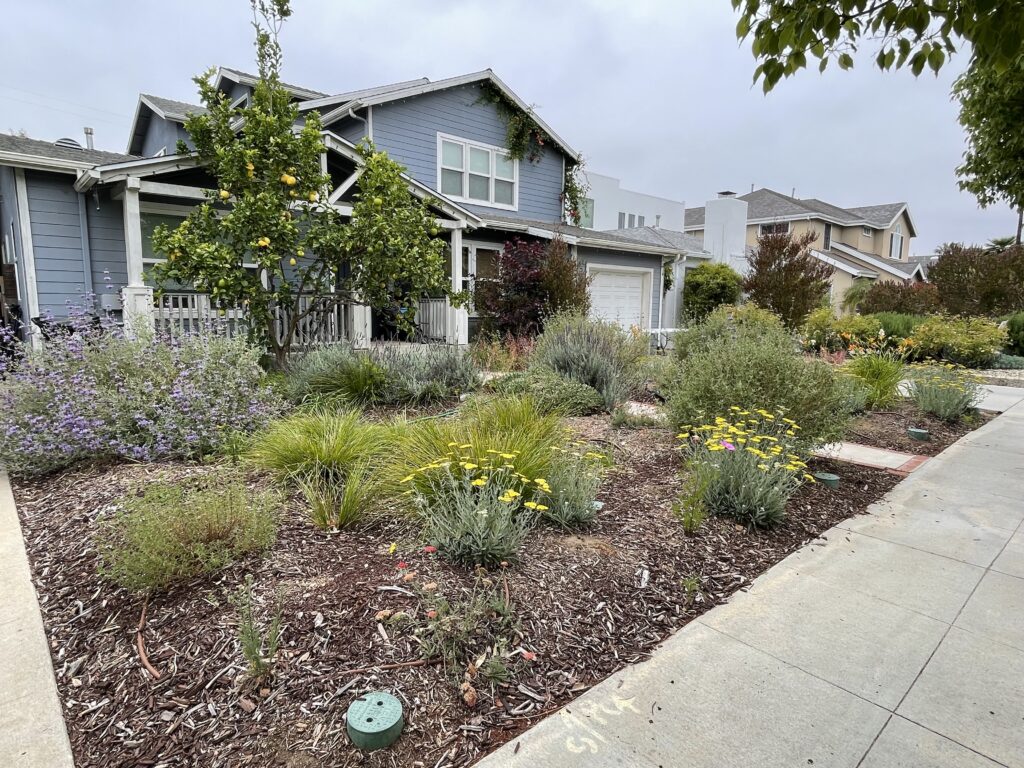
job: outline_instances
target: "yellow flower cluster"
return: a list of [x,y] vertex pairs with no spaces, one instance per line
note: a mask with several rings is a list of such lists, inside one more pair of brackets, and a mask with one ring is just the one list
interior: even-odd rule
[[747,460],[756,461],[756,468],[764,472],[778,470],[801,475],[803,479],[814,483],[813,476],[806,472],[807,465],[798,454],[793,453],[787,439],[795,438],[800,426],[781,411],[774,413],[759,408],[752,412],[736,406],[731,406],[732,420],[719,415],[712,423],[694,427],[687,427],[676,437],[685,441],[691,450],[699,450],[717,455],[719,459],[730,456],[735,460]]

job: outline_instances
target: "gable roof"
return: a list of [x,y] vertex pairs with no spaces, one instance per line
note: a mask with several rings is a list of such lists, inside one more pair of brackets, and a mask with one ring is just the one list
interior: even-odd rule
[[148,94],[140,94],[131,127],[128,148],[129,153],[137,155],[141,154],[143,145],[149,124],[154,114],[161,119],[181,124],[192,114],[204,114],[207,110],[203,106]]
[[[259,75],[248,73],[235,69],[222,66],[218,68],[214,84],[219,88],[222,79],[227,79],[233,82],[253,87],[259,79]],[[330,95],[322,92],[283,82],[280,84],[294,96],[301,99],[317,99]]]
[[850,257],[855,260],[886,272],[896,277],[907,279],[913,272],[917,265],[876,256],[871,254],[867,254],[843,243],[833,242],[831,246],[831,251]]
[[0,134],[0,165],[5,165],[54,171],[77,172],[90,168],[98,164],[117,162],[134,159],[134,156],[100,150],[81,148],[25,137]]
[[481,215],[485,227],[502,231],[519,232],[529,235],[549,239],[560,236],[569,244],[634,253],[662,255],[683,255],[683,250],[661,243],[651,243],[634,237],[612,232],[591,230],[563,223],[510,217],[488,213]]
[[623,228],[612,230],[606,230],[604,234],[612,234],[621,236],[655,245],[667,246],[693,255],[710,254],[704,250],[702,239],[686,233],[652,226],[642,226],[644,227]]
[[[815,198],[797,198],[785,195],[767,188],[762,188],[737,197],[748,203],[748,223],[818,218],[844,226],[864,225],[879,229],[885,229],[891,226],[901,214],[905,213],[910,227],[910,235],[915,237],[916,231],[905,202],[847,208],[840,207]],[[689,230],[703,227],[705,220],[705,207],[686,208],[684,227]]]
[[541,119],[537,113],[517,95],[490,69],[435,81],[424,78],[407,84],[395,84],[403,87],[391,88],[387,85],[377,89],[366,89],[374,92],[356,96],[346,101],[342,101],[333,109],[322,115],[322,121],[325,127],[345,115],[350,111],[418,96],[460,86],[485,82],[489,82],[518,107],[529,114],[544,131],[549,135],[562,152],[577,161],[581,155],[555,132],[553,128]]

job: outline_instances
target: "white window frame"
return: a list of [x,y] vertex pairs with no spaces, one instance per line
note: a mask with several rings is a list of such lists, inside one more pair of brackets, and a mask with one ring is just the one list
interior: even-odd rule
[[[758,233],[759,236],[763,236],[767,234],[789,234],[790,230],[790,221],[779,221],[777,222],[767,222],[759,224]],[[779,226],[785,226],[785,231],[775,231]],[[765,227],[769,227],[773,230],[770,232],[765,232]]]
[[902,260],[903,240],[902,227],[900,223],[896,223],[890,238],[889,251],[889,258],[895,260]]
[[[193,208],[189,206],[144,201],[140,201],[140,214],[154,214],[180,218],[183,220],[188,217]],[[156,264],[165,262],[167,258],[142,257],[143,264],[150,266]],[[243,263],[243,268],[250,269],[257,269],[258,265],[254,263]]]
[[[505,148],[438,132],[436,151],[436,186],[438,193],[453,201],[479,206],[505,210],[518,211],[520,177],[519,179],[519,160],[512,157],[513,171],[513,201],[511,205],[495,202],[496,158],[497,154],[511,156]],[[442,174],[443,166],[442,141],[463,145],[463,167],[461,171],[463,178],[463,190],[467,195],[457,196],[442,192]],[[470,172],[469,168],[470,156],[470,147],[490,152],[489,199],[485,201],[468,197]],[[510,181],[506,179],[498,179],[502,181]],[[460,170],[449,168],[447,170]]]
[[862,236],[874,238],[874,231],[871,227],[864,225],[862,228]]

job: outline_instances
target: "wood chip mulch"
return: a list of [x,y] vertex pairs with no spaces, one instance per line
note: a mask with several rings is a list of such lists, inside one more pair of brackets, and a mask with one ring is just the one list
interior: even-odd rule
[[[37,482],[18,482],[15,491],[75,758],[78,768],[121,766],[424,766],[436,768],[471,764],[622,667],[644,659],[675,630],[749,584],[759,574],[842,519],[861,513],[899,480],[881,471],[816,460],[813,469],[838,472],[845,480],[837,490],[805,485],[791,501],[786,522],[771,532],[751,532],[727,519],[710,518],[695,536],[686,536],[669,508],[679,489],[679,462],[668,430],[609,431],[606,418],[573,421],[588,436],[613,446],[618,461],[599,494],[604,506],[591,530],[572,534],[539,527],[527,540],[520,564],[487,576],[507,590],[519,626],[510,643],[509,680],[494,685],[475,678],[476,707],[469,709],[458,687],[466,669],[423,662],[411,627],[423,619],[422,586],[431,581],[450,596],[470,588],[476,577],[423,551],[409,527],[385,521],[357,531],[328,534],[312,528],[298,503],[285,510],[276,546],[265,556],[241,562],[217,575],[145,601],[98,577],[92,536],[98,518],[134,486],[156,479],[219,471],[217,467],[176,465],[85,468]],[[257,685],[248,678],[239,648],[236,611],[227,599],[251,573],[265,622],[276,598],[282,602],[285,629],[273,679]],[[349,745],[343,713],[357,695],[375,689],[391,690],[404,701],[407,724],[394,747],[364,756]],[[406,628],[378,620],[380,611],[404,611],[414,618]],[[161,676],[155,680],[140,661],[139,637],[150,664]]]
[[[867,412],[854,420],[848,430],[847,441],[917,455],[934,456],[970,432],[982,426],[997,415],[989,412],[977,411],[964,417],[961,421],[953,423],[945,422],[933,416],[920,413],[910,401],[902,401],[886,409]],[[928,430],[930,438],[927,442],[911,438],[906,432],[911,426]]]

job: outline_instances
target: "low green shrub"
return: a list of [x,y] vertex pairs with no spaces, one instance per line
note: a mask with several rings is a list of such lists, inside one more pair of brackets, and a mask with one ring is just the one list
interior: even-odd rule
[[1024,370],[1024,356],[1011,355],[1005,354],[1000,354],[993,362],[991,367],[995,369],[1010,370]]
[[518,628],[512,605],[505,598],[498,583],[493,579],[479,576],[472,587],[457,590],[449,598],[439,590],[423,595],[423,605],[426,622],[415,632],[420,641],[420,653],[424,659],[440,659],[447,668],[456,672],[460,681],[467,667],[475,664],[482,656],[487,657],[479,669],[484,679],[500,677],[504,654],[510,650],[517,634]]
[[880,312],[872,315],[880,324],[887,337],[898,340],[902,340],[913,336],[914,332],[919,325],[926,320],[927,316],[893,312]]
[[642,333],[627,332],[615,324],[579,315],[561,314],[550,318],[545,324],[544,332],[538,337],[531,361],[532,366],[548,369],[563,377],[591,387],[601,395],[606,411],[611,412],[617,404],[627,400],[642,384],[644,361],[649,349],[649,339]]
[[197,480],[150,482],[141,493],[123,500],[113,517],[100,523],[97,544],[101,559],[101,573],[121,586],[131,590],[158,591],[222,569],[245,555],[267,549],[276,539],[278,497],[270,492],[248,490],[243,477],[220,473]]
[[[712,514],[728,516],[753,528],[771,527],[781,522],[785,516],[785,504],[803,482],[814,479],[806,472],[806,464],[797,452],[796,436],[800,426],[779,411],[773,414],[764,409],[753,413],[734,407],[729,418],[719,417],[713,423],[703,425],[681,435],[688,468],[693,476],[691,483],[699,492],[703,508]],[[686,507],[693,507],[695,502],[691,497]]]
[[899,386],[904,376],[904,363],[901,357],[893,353],[875,352],[853,358],[844,366],[847,372],[864,383],[867,389],[866,405],[873,409],[889,407],[900,398]]
[[879,320],[873,316],[866,316],[853,314],[836,317],[830,308],[819,308],[809,315],[803,327],[803,345],[805,349],[816,351],[822,349],[832,352],[843,350],[878,349],[888,346],[887,337]]
[[479,373],[472,357],[453,346],[444,345],[410,348],[385,345],[366,350],[355,350],[343,345],[319,348],[298,360],[288,379],[289,396],[294,402],[323,401],[356,405],[418,405],[452,399],[460,394],[476,389],[479,384]]
[[683,360],[693,353],[716,345],[725,340],[744,338],[759,339],[763,344],[781,349],[792,348],[795,342],[778,316],[753,304],[748,303],[740,306],[721,306],[711,312],[700,324],[674,335],[673,344],[676,360]]
[[270,622],[265,632],[257,626],[253,579],[250,573],[237,593],[230,598],[238,613],[239,625],[239,642],[243,657],[247,661],[250,676],[256,679],[265,679],[271,675],[283,632],[283,616],[280,595],[276,601]]
[[864,412],[867,408],[870,393],[866,384],[860,379],[840,370],[839,374],[836,379],[836,385],[839,391],[842,412],[853,415]]
[[468,352],[470,358],[478,368],[487,371],[520,371],[526,368],[535,343],[535,337],[527,336],[515,336],[507,334],[503,336],[481,335],[470,346]]
[[699,530],[708,516],[709,512],[704,498],[713,475],[708,472],[687,472],[683,478],[683,487],[677,499],[672,505],[672,514],[680,520],[685,534],[692,535]]
[[743,277],[726,264],[702,264],[693,269],[687,270],[683,287],[682,304],[684,316],[695,321],[703,320],[712,310],[721,305],[735,305],[741,297]]
[[782,408],[803,426],[802,439],[812,445],[832,441],[842,436],[849,417],[849,387],[839,383],[840,376],[833,367],[822,361],[805,358],[792,348],[787,349],[771,344],[763,344],[757,336],[740,336],[733,339],[723,338],[714,345],[689,355],[680,365],[675,381],[669,389],[668,410],[670,419],[675,426],[700,423],[724,414],[735,403],[752,410],[759,408]]
[[1018,312],[1009,316],[1006,321],[1007,339],[1007,343],[1005,350],[1008,354],[1016,356],[1024,356],[1024,312]]
[[544,520],[560,528],[572,530],[588,527],[597,515],[596,498],[601,482],[601,457],[593,453],[578,455],[564,452],[554,463],[546,479],[551,488],[542,505],[548,508],[539,511]]
[[908,345],[917,359],[929,358],[946,361],[972,368],[990,367],[1006,343],[1007,333],[994,322],[980,317],[959,317],[933,316],[918,325]]
[[525,483],[511,467],[493,466],[482,469],[473,462],[452,463],[448,460],[439,460],[418,473],[419,484],[413,486],[413,507],[421,524],[424,537],[446,560],[469,567],[480,565],[487,567],[516,560],[521,546],[536,520],[537,510],[544,505],[531,501],[524,502],[520,489]]
[[980,379],[977,375],[951,364],[942,365],[916,364],[908,367],[910,375],[910,395],[918,409],[922,412],[933,415],[947,422],[955,422],[979,403],[983,394],[980,385]]
[[594,388],[573,379],[564,377],[546,368],[540,367],[532,367],[526,371],[509,374],[496,381],[493,388],[497,393],[529,396],[541,413],[568,416],[587,416],[604,410],[604,400]]

